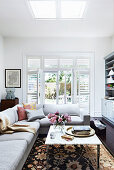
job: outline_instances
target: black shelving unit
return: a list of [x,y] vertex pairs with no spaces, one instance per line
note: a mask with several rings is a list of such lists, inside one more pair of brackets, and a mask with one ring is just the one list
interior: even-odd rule
[[109,98],[114,97],[114,52],[112,52],[112,53],[105,57],[105,96],[107,99],[111,99]]

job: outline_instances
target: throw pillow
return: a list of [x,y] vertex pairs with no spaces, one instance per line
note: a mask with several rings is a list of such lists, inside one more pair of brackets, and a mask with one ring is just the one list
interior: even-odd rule
[[38,110],[32,110],[26,109],[27,117],[28,117],[28,121],[32,121],[38,119],[44,118],[45,116],[42,108]]
[[24,104],[23,102],[23,105],[24,109],[36,110],[36,103],[32,103],[28,104],[29,103]]
[[22,107],[16,107],[19,109],[17,111],[18,115],[18,119],[19,121],[27,119],[27,115],[25,109]]

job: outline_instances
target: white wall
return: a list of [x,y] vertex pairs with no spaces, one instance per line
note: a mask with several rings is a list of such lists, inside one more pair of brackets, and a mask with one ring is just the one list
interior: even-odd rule
[[[101,112],[101,98],[103,98],[105,93],[104,92],[104,86],[105,88],[104,81],[105,83],[104,78],[105,77],[104,72],[104,56],[105,56],[110,52],[111,48],[111,38],[5,38],[4,43],[5,41],[5,68],[21,68],[22,70],[23,60],[23,56],[26,55],[36,55],[41,52],[90,52],[94,52],[95,56],[95,113],[97,113],[97,114]],[[22,96],[23,90],[22,88],[20,89],[16,89],[16,97],[19,97],[21,103],[23,101]]]
[[112,51],[114,51],[114,35],[112,38]]
[[2,36],[0,36],[0,102],[2,97],[3,99],[4,91],[4,44]]

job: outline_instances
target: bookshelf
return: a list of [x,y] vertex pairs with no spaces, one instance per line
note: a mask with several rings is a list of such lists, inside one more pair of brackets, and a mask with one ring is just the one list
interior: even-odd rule
[[104,58],[105,60],[105,98],[101,100],[101,105],[102,115],[104,119],[109,121],[113,126],[114,124],[114,52],[113,52]]
[[105,98],[108,99],[114,99],[114,52],[112,52],[112,53],[105,57]]

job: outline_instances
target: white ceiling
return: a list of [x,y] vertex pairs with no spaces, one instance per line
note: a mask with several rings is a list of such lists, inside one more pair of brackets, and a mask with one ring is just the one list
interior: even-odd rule
[[71,37],[97,37],[112,36],[114,33],[114,0],[87,0],[88,2],[86,13],[84,19],[80,20],[35,20],[33,17],[27,2],[29,1],[27,0],[0,0],[0,34],[4,36],[17,37],[17,36],[22,37],[39,37],[37,36],[44,37],[62,37],[60,36],[66,37],[64,36]]

